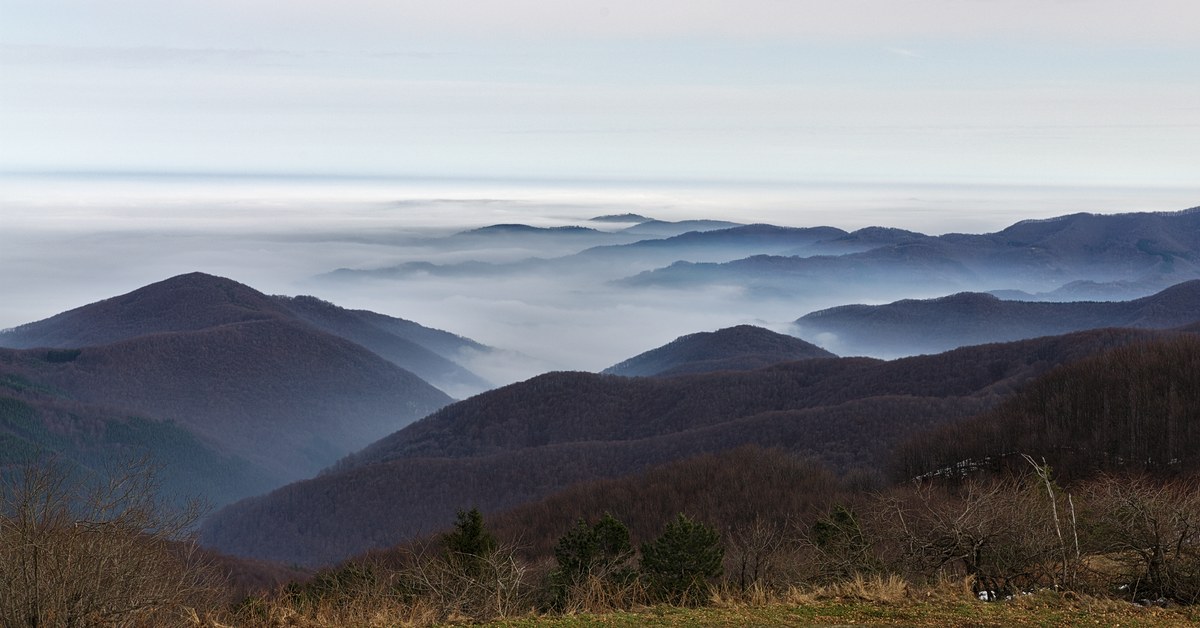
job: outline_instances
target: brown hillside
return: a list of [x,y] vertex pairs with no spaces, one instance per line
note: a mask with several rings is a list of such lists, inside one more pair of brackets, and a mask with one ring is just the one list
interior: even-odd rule
[[983,293],[963,293],[927,300],[904,300],[877,306],[849,305],[813,312],[795,321],[796,332],[812,337],[821,334],[835,334],[837,347],[854,354],[864,353],[874,355],[937,352],[960,346],[1005,341],[1105,327],[1126,327],[1167,329],[1200,320],[1200,279],[1174,285],[1148,297],[1126,301],[1098,302],[1040,302],[1004,300]]
[[941,355],[885,362],[861,359],[806,360],[757,371],[667,378],[624,378],[583,373],[548,374],[457,403],[383,440],[318,477],[231,506],[212,516],[203,529],[203,541],[229,553],[307,564],[335,561],[377,547],[385,547],[448,527],[457,510],[474,506],[491,513],[546,496],[578,481],[618,477],[661,463],[753,444],[814,456],[838,469],[877,468],[887,460],[889,449],[918,429],[984,411],[1026,381],[1060,363],[1167,332],[1105,330],[1023,342],[963,349]]
[[1200,470],[1200,339],[1189,334],[1155,342],[1134,343],[1054,370],[996,409],[967,422],[950,425],[917,436],[900,449],[897,465],[904,477],[955,468],[994,468],[1010,464],[1022,464],[1018,454],[1028,454],[1039,460],[1045,459],[1062,479],[1074,479],[1106,471],[1128,471],[1172,474]]
[[12,374],[60,391],[77,402],[116,408],[132,414],[170,420],[228,452],[269,470],[277,481],[308,476],[344,454],[440,407],[450,399],[424,381],[357,345],[304,325],[268,319],[228,325],[192,332],[156,334],[102,346],[84,348],[70,361],[48,360],[52,352],[32,350],[17,353],[5,368]]
[[467,395],[489,388],[489,384],[453,361],[464,351],[485,352],[490,349],[470,340],[404,320],[367,311],[345,309],[313,297],[268,296],[235,281],[198,272],[181,275],[137,289],[129,293],[70,310],[47,319],[0,332],[0,347],[23,348],[74,348],[115,343],[160,333],[200,331],[236,323],[271,321],[304,324],[355,343],[453,394]]
[[604,370],[605,374],[629,376],[647,376],[701,373],[728,370],[752,370],[779,363],[809,359],[838,357],[833,354],[798,338],[749,325],[742,325],[709,332],[703,332],[683,336],[663,346],[640,354]]

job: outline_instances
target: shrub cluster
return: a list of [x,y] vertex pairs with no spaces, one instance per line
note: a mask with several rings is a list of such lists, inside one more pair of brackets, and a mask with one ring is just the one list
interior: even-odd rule
[[202,559],[185,537],[196,511],[175,512],[153,499],[153,476],[138,468],[112,474],[107,484],[77,483],[64,469],[39,468],[6,475],[0,531],[0,574],[9,585],[0,590],[0,624],[15,626],[102,625],[392,625],[494,620],[536,613],[569,613],[633,609],[652,604],[699,605],[718,600],[798,599],[796,591],[817,590],[869,600],[902,597],[912,588],[950,581],[968,582],[978,598],[995,601],[1044,588],[1146,603],[1194,604],[1200,600],[1200,486],[1194,479],[1104,475],[1064,487],[1055,482],[1048,467],[1028,458],[1023,474],[926,479],[876,492],[840,493],[843,498],[813,516],[786,519],[757,517],[733,525],[700,521],[682,513],[662,522],[658,533],[636,544],[626,524],[611,515],[579,520],[561,533],[551,553],[531,557],[489,530],[479,510],[459,511],[453,530],[424,544],[354,561],[233,604],[211,561]]

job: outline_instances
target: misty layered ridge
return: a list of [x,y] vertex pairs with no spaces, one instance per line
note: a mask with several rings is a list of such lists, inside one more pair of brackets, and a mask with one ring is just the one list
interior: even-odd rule
[[[616,279],[625,273],[685,259],[726,261],[765,251],[779,251],[818,241],[821,237],[844,231],[828,228],[804,229],[758,225],[744,226],[729,222],[696,220],[673,222],[648,220],[615,232],[577,226],[539,227],[517,224],[501,224],[478,228],[429,243],[440,249],[477,255],[481,258],[449,263],[416,261],[375,269],[338,269],[323,277],[331,279],[395,278],[435,276],[444,278],[516,275],[523,273],[546,274],[582,273]],[[613,222],[601,220],[600,224],[610,227]]]
[[1200,620],[1200,122],[1200,3],[1181,0],[822,2],[735,0],[344,2],[89,0],[0,0],[0,586],[0,626],[419,626],[557,623],[697,624],[1182,625]]
[[370,312],[346,310],[313,298],[270,297],[231,280],[194,272],[1,333],[0,345],[33,348],[0,350],[1,400],[6,403],[4,465],[54,450],[82,467],[98,467],[103,460],[123,452],[145,452],[170,465],[174,486],[221,503],[312,474],[340,457],[452,401],[450,397],[397,363],[407,364],[439,380],[481,389],[487,384],[447,358],[463,351],[487,351],[486,347],[457,336]]
[[[929,235],[908,229],[877,225],[851,231],[829,226],[797,227],[759,223],[744,225],[681,221],[669,225],[687,232],[647,235],[638,230],[659,221],[638,222],[645,214],[597,221],[585,219],[573,226],[549,227],[502,223],[394,249],[395,263],[364,264],[323,274],[313,281],[323,293],[361,300],[362,295],[399,291],[423,306],[424,317],[442,321],[497,346],[531,355],[536,366],[513,364],[484,373],[489,380],[504,384],[550,370],[602,370],[634,354],[692,331],[752,324],[783,330],[801,314],[854,303],[877,304],[906,299],[925,299],[963,292],[988,293],[1020,301],[1082,301],[1138,299],[1199,276],[1198,210],[1163,213],[1073,214],[1050,219],[1023,221],[990,233]],[[912,352],[895,348],[832,344],[835,334],[814,335],[796,328],[796,334],[833,351],[892,357]],[[966,344],[1028,337],[1035,334],[972,336],[913,349],[928,353]],[[1123,320],[1100,320],[1075,327],[1047,328],[1041,334],[1106,325],[1124,325]]]
[[543,497],[577,482],[618,477],[658,464],[747,445],[774,447],[817,460],[840,472],[884,473],[894,446],[920,429],[967,418],[995,406],[1012,392],[1055,367],[1112,348],[1183,333],[1145,330],[1099,330],[1024,341],[964,348],[941,354],[888,361],[860,358],[820,358],[785,363],[758,370],[647,378],[579,373],[551,373],[485,393],[447,407],[351,455],[321,475],[227,507],[210,518],[201,532],[204,542],[229,553],[308,564],[332,561],[443,529],[466,504],[492,512]]
[[[661,465],[745,446],[773,447],[827,467],[831,473],[878,479],[888,472],[895,447],[918,430],[950,425],[991,410],[1056,367],[1130,343],[1170,340],[1188,334],[1199,317],[1191,210],[1172,214],[1077,215],[1022,223],[992,234],[931,236],[900,229],[705,224],[706,230],[646,237],[633,230],[655,222],[620,216],[584,227],[546,228],[504,223],[455,235],[410,239],[394,250],[418,257],[448,246],[445,258],[323,276],[319,285],[349,297],[403,297],[440,325],[472,316],[499,331],[514,326],[505,348],[555,348],[577,364],[622,350],[605,373],[553,370],[529,378],[505,361],[510,354],[450,332],[309,296],[270,296],[229,279],[192,272],[0,333],[0,401],[4,419],[0,449],[8,464],[57,452],[79,468],[96,471],[117,453],[148,452],[172,464],[171,488],[228,505],[204,524],[203,539],[217,550],[314,566],[433,533],[449,524],[457,510],[476,505],[491,513],[533,502],[582,482],[618,479]],[[955,282],[990,291],[1038,290],[1038,294],[1143,291],[1176,278],[1167,290],[1121,302],[1007,301],[980,290],[925,301],[913,297]],[[894,291],[907,299],[884,306],[844,306],[819,311],[796,322],[853,319],[846,327],[790,328],[827,348],[743,322],[793,319],[800,303],[845,303],[851,294],[877,300]],[[679,291],[643,280],[676,268],[746,272],[731,284],[679,282]],[[835,357],[858,332],[863,353],[887,354],[892,342],[928,343],[925,356],[890,360]],[[718,329],[681,336],[674,329],[695,322],[691,329]],[[669,260],[670,266],[620,279]],[[562,256],[525,257],[530,250]],[[519,381],[493,390],[492,381]]]
[[849,354],[889,356],[937,352],[960,346],[1060,334],[1078,330],[1112,327],[1166,329],[1193,323],[1200,315],[1200,280],[1190,280],[1147,297],[1126,301],[1100,302],[1039,302],[1003,300],[987,293],[963,293],[927,300],[904,300],[880,306],[850,305],[813,312],[798,319],[793,326],[797,334],[821,339],[824,344]]
[[188,332],[253,321],[306,323],[321,330],[363,346],[449,392],[465,396],[491,387],[488,383],[447,357],[466,359],[490,352],[490,348],[465,338],[408,321],[362,310],[348,310],[317,298],[269,296],[234,281],[201,273],[191,273],[160,282],[124,295],[85,306],[39,321],[0,332],[0,346],[15,348],[71,348],[109,343],[165,332]]
[[932,291],[952,292],[966,288],[985,286],[1027,291],[1049,291],[1078,280],[1094,283],[1099,291],[1111,294],[1110,286],[1117,283],[1135,291],[1200,276],[1200,208],[1170,213],[1137,213],[1112,215],[1076,214],[1051,219],[1023,221],[996,233],[931,236],[897,230],[868,229],[818,244],[818,256],[761,255],[719,264],[681,262],[625,279],[624,285],[642,287],[693,287],[718,284],[740,284],[757,293],[774,294],[812,290],[830,291],[840,296],[873,291],[877,298]]
[[750,370],[778,363],[817,358],[831,358],[837,356],[803,340],[750,325],[742,325],[710,332],[701,332],[681,337],[664,346],[640,354],[604,370],[605,374],[628,376],[662,376],[730,370]]

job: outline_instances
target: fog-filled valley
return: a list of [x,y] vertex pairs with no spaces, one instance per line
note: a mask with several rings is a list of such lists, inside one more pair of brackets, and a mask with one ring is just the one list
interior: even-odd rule
[[1191,1],[737,0],[488,0],[292,2],[273,0],[0,0],[0,627],[429,628],[448,626],[1200,626],[1200,3]]
[[[1067,486],[1088,487],[1109,472],[1188,478],[1200,468],[1195,423],[1200,324],[1200,208],[1129,212],[1078,212],[1013,220],[976,232],[919,231],[917,222],[844,225],[835,211],[719,212],[660,200],[608,205],[492,200],[378,201],[333,211],[311,200],[276,198],[272,203],[213,205],[211,221],[180,212],[178,223],[137,203],[114,208],[120,228],[95,230],[62,207],[43,216],[28,210],[4,238],[5,283],[7,328],[0,332],[0,467],[8,474],[47,459],[84,483],[101,482],[131,457],[158,468],[156,496],[178,506],[199,497],[209,508],[191,522],[189,539],[239,595],[318,584],[361,565],[430,565],[417,548],[449,542],[446,530],[469,525],[467,510],[495,521],[495,532],[522,561],[541,565],[560,550],[553,536],[572,521],[618,515],[642,542],[665,517],[682,512],[716,528],[746,558],[746,531],[800,525],[799,563],[824,570],[818,531],[851,505],[861,510],[863,531],[906,484],[1022,473],[1023,455],[1051,466]],[[898,570],[916,568],[913,556],[888,556],[881,540],[874,558]]]
[[[1164,223],[1146,227],[1146,234],[1120,236],[1120,247],[1090,261],[1077,248],[1112,234],[1083,234],[1089,225],[1076,226],[1044,243],[1034,234],[1022,249],[1009,246],[1025,237],[951,238],[945,232],[996,233],[1028,218],[1050,218],[1077,211],[1111,213],[1149,206],[1158,211],[1185,209],[1186,196],[1171,190],[1126,191],[912,187],[712,188],[583,188],[437,183],[390,186],[376,182],[293,183],[284,181],[22,179],[5,179],[5,227],[0,234],[0,263],[22,270],[0,278],[5,294],[21,295],[0,305],[0,328],[12,327],[194,270],[229,278],[268,294],[311,295],[347,308],[370,310],[462,335],[499,350],[475,358],[472,371],[497,386],[550,370],[598,370],[689,333],[751,323],[788,334],[793,321],[813,311],[849,304],[882,304],[902,299],[940,297],[959,292],[993,292],[1009,298],[1063,301],[1141,298],[1191,276],[1188,259],[1163,257],[1192,244],[1163,237]],[[804,339],[839,353],[834,336]],[[1135,250],[1142,241],[1163,243],[1165,253]],[[874,353],[855,346],[856,354],[901,355],[894,348]]]

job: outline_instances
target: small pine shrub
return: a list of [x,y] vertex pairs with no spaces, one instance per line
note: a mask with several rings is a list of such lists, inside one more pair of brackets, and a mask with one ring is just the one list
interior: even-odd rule
[[684,604],[701,602],[708,598],[711,580],[721,575],[724,551],[717,533],[709,527],[694,521],[681,513],[667,525],[663,534],[657,539],[642,546],[641,570],[647,581],[651,594],[662,601]]

